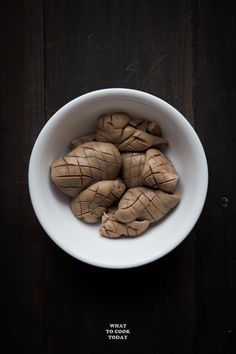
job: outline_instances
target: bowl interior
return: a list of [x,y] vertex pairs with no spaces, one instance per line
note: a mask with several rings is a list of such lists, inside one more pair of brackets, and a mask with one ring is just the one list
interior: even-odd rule
[[[200,142],[192,127],[180,113],[165,102],[151,95],[137,91],[125,89],[108,89],[93,92],[80,97],[72,101],[63,107],[50,119],[41,132],[35,144],[31,157],[29,171],[29,186],[33,207],[40,222],[47,233],[60,247],[73,256],[87,263],[103,267],[114,268],[125,268],[141,265],[159,258],[175,248],[188,234],[198,219],[204,203],[207,187],[207,166],[204,152]],[[145,234],[135,238],[108,239],[99,235],[99,225],[88,225],[76,219],[70,210],[69,199],[54,186],[50,179],[50,166],[53,161],[68,152],[68,143],[76,137],[94,131],[98,116],[102,113],[111,113],[116,111],[123,111],[138,117],[142,117],[158,122],[161,126],[164,136],[169,140],[169,146],[165,152],[174,164],[180,177],[180,181],[177,189],[181,195],[181,202],[166,218],[152,226]]]

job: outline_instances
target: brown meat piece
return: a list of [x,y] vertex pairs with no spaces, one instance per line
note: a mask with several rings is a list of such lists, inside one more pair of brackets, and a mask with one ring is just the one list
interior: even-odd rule
[[121,180],[109,180],[105,181],[100,181],[90,186],[84,190],[76,197],[71,201],[71,207],[73,212],[76,217],[88,223],[94,223],[98,221],[107,208],[117,201],[121,197],[125,190],[125,186]]
[[151,134],[148,132],[151,128],[152,131],[158,131],[157,125],[156,123],[132,118],[126,113],[115,113],[111,114],[104,114],[100,116],[98,120],[98,124],[96,134],[96,141],[104,141],[110,142],[116,145],[120,151],[142,151],[146,150],[152,146],[157,146],[167,144],[167,140],[165,138]]
[[115,213],[115,218],[119,221],[123,223],[127,223],[136,220],[148,220],[152,223],[159,220],[163,217],[173,208],[179,203],[180,197],[178,194],[168,194],[161,190],[155,190],[150,188],[144,187],[138,187],[134,188],[130,188],[122,197],[118,205],[118,209]]
[[88,142],[77,147],[64,157],[53,162],[51,166],[51,176],[52,180],[62,192],[70,196],[74,197],[84,189],[99,180],[111,180],[117,178],[121,165],[121,157],[119,151],[113,144],[98,142]]
[[90,134],[84,135],[71,141],[70,146],[71,149],[73,149],[85,143],[95,141],[96,139],[96,134],[95,132]]
[[126,152],[128,153],[123,153],[121,154],[122,162],[122,179],[125,184],[128,188],[140,186],[143,184],[142,179],[142,171],[144,166],[145,160],[145,153],[141,152]]
[[124,224],[120,222],[115,218],[114,214],[116,210],[116,208],[111,208],[113,209],[108,210],[108,212],[104,212],[100,229],[100,234],[107,237],[112,238],[117,238],[123,235],[124,236],[131,236],[131,237],[140,235],[141,234],[147,229],[150,224],[151,223],[147,220],[140,221],[136,220],[129,223]]
[[155,122],[144,119],[135,118],[134,120],[133,118],[129,121],[129,125],[133,126],[137,129],[142,130],[153,135],[159,136],[160,137],[162,136],[162,132],[160,126]]
[[145,162],[142,173],[142,180],[145,185],[154,188],[158,188],[170,193],[174,192],[179,178],[175,169],[171,161],[166,158],[159,150],[155,149],[149,149],[146,153]]

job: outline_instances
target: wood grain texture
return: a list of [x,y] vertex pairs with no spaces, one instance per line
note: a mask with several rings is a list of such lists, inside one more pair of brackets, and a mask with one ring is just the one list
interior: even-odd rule
[[1,137],[0,141],[2,152],[0,176],[2,189],[0,206],[2,223],[1,242],[1,296],[1,351],[5,353],[44,353],[45,333],[44,323],[45,311],[45,260],[46,256],[42,231],[34,215],[30,201],[27,182],[27,172],[30,153],[34,142],[45,121],[44,113],[43,46],[43,19],[41,2],[25,1],[18,2],[14,1],[6,3],[2,10],[1,27],[1,47],[2,51],[0,68],[1,72],[0,111],[1,120],[0,125]]
[[208,195],[204,211],[197,226],[197,238],[196,251],[197,267],[196,271],[197,281],[197,353],[232,353],[236,352],[235,333],[235,319],[236,263],[235,251],[236,247],[235,232],[236,225],[235,216],[235,199],[236,195],[235,188],[236,174],[235,163],[236,159],[235,118],[236,111],[235,106],[236,92],[235,87],[236,71],[235,67],[236,55],[236,7],[234,2],[229,1],[224,3],[217,1],[213,3],[209,2],[199,1],[195,9],[198,28],[195,38],[195,50],[196,84],[195,92],[196,108],[196,128],[206,150],[209,168],[209,186]]
[[[2,249],[1,264],[1,346],[6,348],[4,353],[45,354],[80,353],[86,354],[107,353],[184,354],[235,353],[235,299],[236,294],[235,259],[235,139],[234,135],[235,99],[235,3],[231,0],[223,2],[218,1],[186,0],[175,1],[159,0],[134,1],[50,0],[10,2],[4,6],[1,37],[1,60],[0,121],[1,145],[4,152],[1,164],[0,177],[3,188],[1,202],[2,229],[1,242]],[[143,90],[159,96],[179,109],[196,129],[206,150],[210,174],[209,190],[205,207],[197,226],[184,242],[167,256],[151,264],[139,268],[126,270],[106,270],[84,264],[66,254],[53,243],[41,228],[32,210],[27,185],[27,172],[30,153],[40,129],[56,110],[73,98],[86,92],[104,87],[127,87]],[[104,334],[110,323],[126,323],[132,333],[126,342],[109,341]]]

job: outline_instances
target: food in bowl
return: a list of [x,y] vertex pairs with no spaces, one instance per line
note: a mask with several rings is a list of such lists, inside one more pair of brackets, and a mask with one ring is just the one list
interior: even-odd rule
[[[158,97],[142,91],[120,88],[110,88],[89,92],[80,96],[67,103],[56,112],[44,126],[36,140],[31,154],[29,166],[29,192],[35,214],[47,235],[58,246],[68,254],[85,263],[99,267],[115,269],[126,269],[144,265],[157,260],[169,253],[185,240],[196,223],[203,208],[206,196],[208,183],[208,173],[207,162],[203,147],[194,129],[185,117],[172,106]],[[144,117],[151,121],[156,122],[161,125],[163,136],[168,140],[169,144],[164,151],[165,155],[172,161],[179,175],[179,180],[176,191],[181,195],[181,201],[173,212],[169,213],[164,221],[149,227],[141,237],[120,237],[116,240],[106,237],[97,237],[98,225],[81,222],[73,215],[67,195],[61,192],[51,181],[49,173],[50,166],[53,161],[68,153],[68,143],[76,139],[78,134],[82,136],[96,131],[97,119],[101,112],[106,113],[119,112],[121,111],[128,112],[131,116],[140,118]]]
[[94,223],[101,219],[100,234],[112,238],[117,238],[121,236],[137,236],[141,234],[148,228],[150,224],[160,220],[179,203],[180,195],[175,192],[179,178],[175,168],[171,162],[159,149],[168,144],[167,140],[163,137],[160,126],[155,122],[144,119],[137,119],[126,113],[121,112],[110,114],[103,114],[99,116],[96,132],[74,139],[71,143],[73,150],[66,155],[51,164],[51,178],[55,185],[64,193],[71,197],[71,209],[76,217],[88,223]]

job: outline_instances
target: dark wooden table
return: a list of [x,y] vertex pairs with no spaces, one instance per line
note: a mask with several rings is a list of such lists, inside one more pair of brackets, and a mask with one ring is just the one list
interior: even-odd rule
[[[47,354],[78,353],[84,354],[103,353],[188,354],[221,354],[236,353],[235,333],[236,273],[236,196],[235,185],[236,135],[235,130],[236,108],[236,72],[235,67],[236,1],[175,0],[112,1],[8,0],[2,8],[1,30],[1,140],[1,292],[1,353]],[[30,154],[38,133],[54,112],[71,99],[91,90],[108,87],[127,87],[143,90],[163,98],[183,113],[195,128],[204,146],[208,158],[210,179],[207,200],[201,216],[194,230],[178,248],[160,260],[139,268],[127,270],[106,270],[87,265],[67,255],[52,242],[40,226],[33,212],[28,192],[27,173]],[[126,341],[108,341],[105,332],[110,323],[126,323],[132,333]]]

